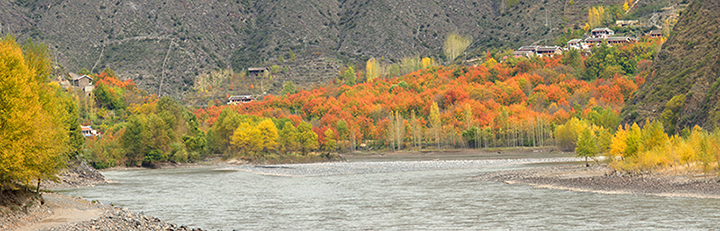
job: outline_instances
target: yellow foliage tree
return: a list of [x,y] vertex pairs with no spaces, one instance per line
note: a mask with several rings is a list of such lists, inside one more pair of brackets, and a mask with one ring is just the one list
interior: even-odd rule
[[324,142],[323,149],[328,152],[332,152],[336,150],[337,148],[337,143],[335,134],[332,129],[327,129],[324,133],[325,138]]
[[0,185],[4,186],[8,182],[19,182],[28,185],[31,180],[56,179],[55,173],[64,166],[64,154],[68,147],[68,133],[63,122],[67,113],[59,99],[59,87],[55,84],[50,84],[47,80],[50,69],[50,59],[46,48],[29,40],[22,49],[11,35],[0,39],[0,115],[0,170]]
[[434,59],[429,57],[423,57],[421,61],[422,68],[425,69],[436,66],[437,65]]
[[276,150],[277,146],[278,135],[278,131],[271,119],[266,119],[258,124],[257,128],[260,133],[261,147],[260,149],[264,152],[268,152]]
[[442,129],[442,124],[440,118],[439,108],[437,104],[438,103],[433,102],[431,106],[429,117],[430,120],[429,123],[431,129],[435,138],[435,142],[437,143],[438,148],[440,148],[440,133]]
[[380,68],[377,60],[373,58],[370,58],[366,63],[366,80],[367,82],[371,82],[371,81],[379,76],[379,68]]
[[610,144],[610,148],[609,152],[611,157],[616,158],[614,157],[624,156],[624,153],[627,145],[625,141],[627,137],[627,132],[623,126],[619,125],[617,130],[615,134],[612,138]]
[[596,7],[591,7],[588,11],[588,27],[586,30],[600,26],[602,23],[607,17],[605,10],[603,6],[600,6]]
[[448,61],[451,62],[455,60],[459,55],[463,53],[472,42],[472,38],[462,36],[455,33],[451,33],[445,40],[443,50]]
[[561,149],[566,151],[570,151],[575,150],[577,144],[579,132],[588,127],[587,122],[581,121],[574,117],[564,124],[557,127],[555,131],[556,145]]
[[246,154],[250,152],[259,152],[262,148],[262,140],[260,137],[260,130],[253,126],[247,122],[242,122],[234,131],[231,142],[237,149]]

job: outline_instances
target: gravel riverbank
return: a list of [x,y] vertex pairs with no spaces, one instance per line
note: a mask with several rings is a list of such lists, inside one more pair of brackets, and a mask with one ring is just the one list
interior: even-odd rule
[[233,170],[250,172],[255,174],[276,176],[299,177],[328,176],[335,175],[366,174],[417,171],[423,171],[488,167],[525,164],[546,163],[556,163],[581,161],[581,158],[527,158],[525,159],[500,159],[478,160],[442,160],[420,161],[394,161],[372,162],[337,162],[298,164],[266,165],[247,165],[222,168],[224,170]]
[[691,177],[685,176],[655,175],[633,175],[621,174],[613,171],[604,165],[597,165],[587,168],[582,164],[548,167],[485,173],[473,178],[480,180],[501,182],[509,184],[522,184],[540,188],[544,188],[610,194],[631,194],[673,197],[713,198],[720,199],[720,184],[716,176],[695,176]]

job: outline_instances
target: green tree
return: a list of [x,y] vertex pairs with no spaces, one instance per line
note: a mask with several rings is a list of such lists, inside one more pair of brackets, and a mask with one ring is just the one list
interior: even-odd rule
[[292,81],[286,81],[281,92],[281,95],[295,94],[297,92],[296,87]]
[[95,97],[96,102],[98,106],[113,110],[114,109],[119,109],[124,108],[124,103],[118,94],[112,91],[109,86],[103,83],[98,83],[93,90],[93,93]]
[[578,138],[578,132],[583,130],[584,126],[581,121],[573,117],[569,121],[562,125],[560,125],[556,128],[555,133],[556,145],[562,150],[567,151],[571,151],[576,149]]
[[635,123],[627,130],[625,141],[626,144],[623,158],[628,158],[637,157],[638,152],[639,152],[641,147],[642,131],[640,127]]
[[76,74],[83,75],[89,75],[90,73],[90,71],[85,68],[83,68]]
[[344,84],[350,86],[354,86],[356,83],[356,74],[354,68],[351,66],[350,66],[342,73],[341,77],[344,81]]
[[150,139],[152,135],[148,129],[148,124],[146,116],[142,114],[137,115],[131,115],[128,119],[125,131],[121,139],[121,143],[127,159],[127,164],[130,166],[139,166],[145,159],[145,155],[149,153]]
[[108,67],[107,67],[101,72],[104,73],[111,77],[117,78],[117,77],[113,70]]
[[337,121],[336,126],[337,134],[339,142],[340,141],[348,140],[350,135],[350,130],[346,121],[342,119],[341,119]]
[[663,112],[660,117],[661,124],[667,129],[665,130],[670,134],[675,134],[676,125],[679,117],[680,112],[684,104],[685,98],[685,94],[681,94],[675,96],[665,104],[665,108]]
[[658,121],[654,121],[652,122],[646,121],[644,128],[642,129],[641,140],[640,138],[641,144],[639,150],[640,152],[645,151],[651,151],[654,149],[660,148],[669,141],[669,137],[667,135],[664,131],[663,125]]
[[595,135],[591,130],[591,128],[586,127],[579,132],[579,134],[576,148],[575,149],[577,157],[585,157],[586,167],[589,167],[588,158],[594,158],[599,152],[598,141],[597,143],[598,138]]

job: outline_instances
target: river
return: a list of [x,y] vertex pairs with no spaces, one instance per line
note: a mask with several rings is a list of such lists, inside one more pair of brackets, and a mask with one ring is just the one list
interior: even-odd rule
[[[482,172],[542,166],[547,164],[491,165],[487,166],[417,171],[391,171],[369,174],[346,174],[305,177],[291,177],[260,174],[231,168],[188,168],[145,170],[105,171],[104,175],[117,183],[81,189],[63,190],[62,193],[120,206],[178,224],[213,230],[289,230],[446,230],[450,229],[487,230],[509,230],[543,229],[564,230],[616,229],[716,229],[720,210],[720,199],[674,198],[635,195],[601,194],[532,188],[528,186],[478,181],[470,178]],[[350,160],[351,164],[361,162],[399,162],[412,165],[435,157],[408,159],[359,158]]]

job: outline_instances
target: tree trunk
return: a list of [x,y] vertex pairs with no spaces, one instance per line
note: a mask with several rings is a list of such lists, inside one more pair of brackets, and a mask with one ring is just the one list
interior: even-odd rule
[[586,155],[585,159],[586,163],[586,167],[589,167],[588,158]]
[[38,180],[36,191],[37,194],[39,194],[40,187],[41,181],[40,177]]

